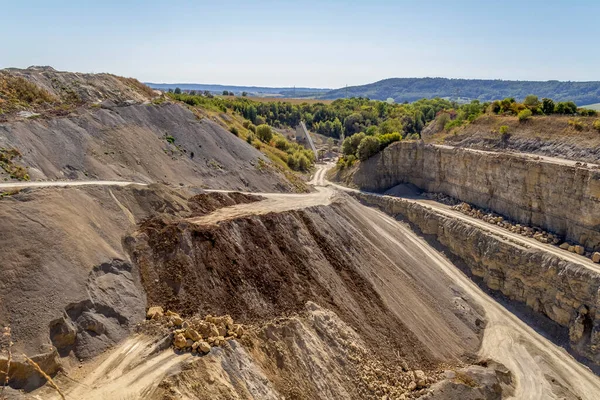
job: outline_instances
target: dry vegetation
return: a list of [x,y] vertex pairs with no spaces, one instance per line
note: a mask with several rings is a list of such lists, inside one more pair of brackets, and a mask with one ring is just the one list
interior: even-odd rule
[[150,97],[154,97],[156,95],[153,89],[134,78],[130,78],[113,75],[116,78],[127,86],[133,89]]
[[21,153],[16,149],[10,149],[0,148],[0,168],[6,172],[13,179],[24,180],[26,181],[30,179],[28,174],[26,168],[23,167],[14,163],[14,159],[21,157]]
[[56,102],[57,99],[45,90],[41,88],[21,77],[11,75],[0,72],[0,115],[1,113],[24,107],[33,107]]

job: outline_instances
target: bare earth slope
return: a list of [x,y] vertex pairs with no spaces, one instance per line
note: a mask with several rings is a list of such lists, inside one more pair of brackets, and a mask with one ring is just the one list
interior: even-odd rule
[[64,179],[77,179],[126,180],[146,183],[160,181],[214,188],[240,189],[258,191],[291,191],[291,186],[282,174],[270,167],[270,163],[259,151],[208,119],[198,120],[194,114],[180,105],[168,103],[161,105],[139,105],[105,108],[95,108],[80,112],[81,115],[65,118],[27,120],[0,124],[0,147],[18,149],[23,156],[19,163],[26,167],[33,180]]

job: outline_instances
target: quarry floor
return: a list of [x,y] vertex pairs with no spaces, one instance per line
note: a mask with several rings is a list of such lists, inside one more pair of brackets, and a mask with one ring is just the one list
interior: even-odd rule
[[[407,225],[375,209],[364,206],[352,199],[349,204],[353,214],[362,216],[368,223],[363,227],[388,245],[401,247],[420,262],[435,266],[435,273],[428,278],[435,280],[438,274],[444,274],[476,301],[485,311],[487,322],[479,354],[480,358],[491,358],[505,365],[516,377],[515,399],[552,399],[571,398],[573,394],[582,399],[598,399],[600,392],[600,378],[576,360],[563,349],[542,336],[487,294],[442,254],[413,232]],[[87,363],[70,375],[74,383],[65,390],[67,398],[105,399],[110,398],[143,398],[150,388],[155,387],[169,370],[183,366],[190,357],[177,355],[170,350],[152,353],[148,343],[142,337],[132,337],[113,350]],[[254,214],[264,214],[330,204],[341,192],[354,190],[325,181],[325,173],[333,164],[319,166],[311,182],[316,191],[308,194],[277,194],[261,193],[265,200],[222,208],[204,216],[190,219],[192,223],[206,225]],[[487,232],[526,247],[536,247],[600,272],[600,268],[588,259],[510,232],[452,210],[447,206],[431,200],[407,199],[423,204],[440,213],[462,220]],[[125,182],[68,182],[69,186],[80,184],[121,185]],[[35,182],[18,185],[22,187],[43,185]],[[53,182],[52,185],[60,186],[67,183]],[[422,310],[415,309],[416,315]]]

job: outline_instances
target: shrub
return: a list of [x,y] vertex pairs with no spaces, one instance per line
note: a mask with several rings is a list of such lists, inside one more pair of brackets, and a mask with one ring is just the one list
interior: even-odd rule
[[233,125],[230,129],[230,132],[234,134],[236,136],[240,135],[239,134],[239,133],[238,129],[234,126]]
[[307,158],[305,154],[298,154],[298,169],[302,171],[306,171],[310,168],[311,164],[310,160]]
[[592,109],[579,108],[577,111],[579,115],[584,116],[597,116],[597,111]]
[[538,107],[540,103],[538,97],[534,95],[527,95],[525,99],[523,104],[528,107],[532,108],[536,108]]
[[576,114],[577,112],[577,107],[575,103],[571,101],[567,102],[561,102],[557,103],[555,108],[555,112],[559,114]]
[[461,126],[463,124],[463,120],[462,120],[458,118],[457,119],[450,121],[444,126],[444,129],[448,131],[452,130],[453,128]]
[[359,159],[363,161],[366,160],[375,154],[380,151],[380,141],[376,137],[370,136],[365,136],[361,141],[357,149],[357,155]]
[[593,128],[600,132],[600,120],[596,119],[598,120],[595,120],[593,124]]
[[385,148],[390,144],[394,142],[399,141],[403,138],[402,137],[398,132],[382,135],[377,136],[378,139],[380,143],[380,149],[384,149]]
[[357,158],[353,155],[350,155],[346,157],[346,167],[350,167],[351,166],[355,163],[356,159]]
[[266,124],[262,124],[256,127],[256,134],[259,140],[260,140],[266,143],[270,142],[273,136],[273,134],[270,126]]
[[175,140],[175,138],[174,137],[170,135],[166,135],[165,138],[166,141],[171,144],[174,144]]
[[342,146],[342,151],[345,156],[351,155],[355,155],[357,151],[358,147],[360,143],[366,135],[362,132],[348,137],[343,141]]
[[289,143],[288,142],[285,138],[281,137],[277,137],[275,140],[275,147],[283,151],[287,151],[289,147]]
[[248,127],[248,131],[249,130],[254,133],[256,134],[256,126],[254,124],[250,123]]
[[583,130],[584,126],[584,125],[582,121],[578,119],[569,119],[568,121],[568,125],[572,127],[576,130],[579,131]]
[[438,131],[440,131],[444,129],[446,125],[451,120],[450,115],[446,112],[442,112],[438,117],[436,123],[436,127]]
[[518,113],[518,118],[520,122],[524,122],[530,119],[532,115],[532,111],[528,109],[524,109]]
[[549,115],[555,112],[555,105],[554,101],[548,98],[543,98],[542,101],[542,107],[541,107],[544,114]]
[[255,138],[253,134],[251,134],[247,136],[246,140],[248,144],[252,144]]
[[500,126],[500,127],[499,131],[501,135],[504,135],[508,133],[509,127],[505,125],[504,125]]

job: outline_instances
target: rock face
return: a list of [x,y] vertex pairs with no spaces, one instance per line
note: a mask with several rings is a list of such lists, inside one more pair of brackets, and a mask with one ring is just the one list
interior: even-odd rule
[[353,184],[364,190],[382,191],[401,183],[411,183],[426,191],[443,193],[481,208],[490,209],[515,221],[531,226],[538,226],[562,236],[568,240],[582,245],[589,250],[600,250],[600,171],[578,166],[571,166],[531,159],[520,156],[452,148],[425,144],[421,142],[399,142],[391,145],[377,155],[362,163],[350,179]]
[[523,247],[515,243],[492,236],[476,227],[438,213],[420,204],[406,201],[398,198],[376,196],[362,193],[356,195],[362,202],[379,207],[388,214],[401,216],[417,226],[425,234],[435,236],[438,241],[467,264],[474,276],[480,277],[489,288],[500,292],[511,299],[527,305],[536,312],[546,316],[569,330],[572,350],[600,364],[600,313],[598,313],[600,278],[600,274],[582,265],[567,261],[548,253]]

